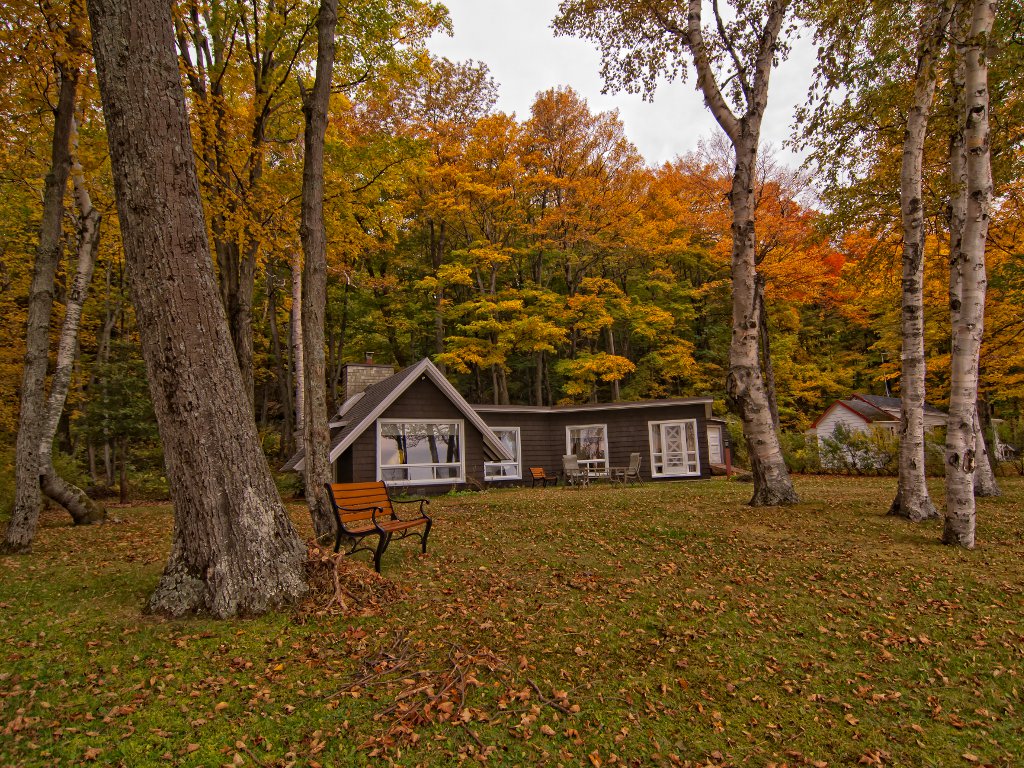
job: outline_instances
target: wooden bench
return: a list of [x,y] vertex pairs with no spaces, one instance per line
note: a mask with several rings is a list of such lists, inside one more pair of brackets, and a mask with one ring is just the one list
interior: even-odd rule
[[[325,484],[335,517],[337,530],[334,551],[339,552],[343,536],[352,539],[352,546],[348,554],[363,550],[374,552],[374,568],[379,573],[381,569],[381,557],[397,533],[399,539],[412,535],[421,538],[422,553],[426,553],[428,537],[432,526],[432,519],[423,511],[428,499],[395,500],[390,497],[387,487],[383,481],[371,482],[335,484]],[[419,504],[418,517],[400,518],[394,510],[393,504]],[[377,547],[360,546],[364,538],[378,536]]]
[[542,482],[542,487],[546,487],[547,482],[550,481],[556,485],[558,481],[558,476],[548,476],[543,467],[530,467],[531,479],[532,477],[531,487],[535,487],[537,482]]

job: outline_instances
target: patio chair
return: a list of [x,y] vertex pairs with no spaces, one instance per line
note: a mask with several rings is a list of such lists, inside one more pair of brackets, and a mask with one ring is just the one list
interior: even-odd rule
[[628,467],[618,467],[612,469],[612,479],[623,484],[627,482],[636,482],[642,485],[644,482],[640,472],[642,460],[642,454],[638,452],[630,453],[630,459]]
[[580,465],[577,455],[570,454],[562,456],[563,470],[566,480],[566,484],[578,487],[589,485],[589,474],[586,468]]

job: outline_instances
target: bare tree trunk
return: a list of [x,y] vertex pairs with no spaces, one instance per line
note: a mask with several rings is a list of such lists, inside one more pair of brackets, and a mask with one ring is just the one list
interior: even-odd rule
[[332,480],[329,460],[330,440],[326,399],[326,376],[324,328],[327,290],[326,235],[323,210],[324,188],[324,152],[334,58],[338,0],[321,0],[317,19],[318,43],[315,79],[312,90],[303,94],[303,111],[305,118],[303,176],[300,233],[303,248],[302,327],[305,362],[305,425],[303,431],[305,492],[315,534],[318,539],[335,533],[335,522],[324,485]]
[[129,440],[126,438],[121,438],[119,442],[120,467],[119,474],[119,504],[127,504],[129,500],[128,475],[128,452]]
[[701,0],[689,0],[686,36],[697,74],[697,83],[711,112],[732,143],[735,155],[735,166],[730,195],[732,211],[732,338],[730,346],[730,365],[726,388],[730,402],[741,417],[749,451],[754,487],[751,506],[793,505],[798,499],[784,461],[761,371],[758,351],[760,314],[758,309],[757,290],[755,220],[756,198],[756,162],[761,125],[767,103],[769,82],[778,39],[788,8],[786,1],[769,4],[752,68],[738,72],[747,109],[741,117],[734,115],[720,89],[706,46],[701,21]]
[[[616,355],[616,349],[614,339],[613,327],[609,326],[606,328],[607,350],[610,355]],[[611,393],[612,401],[619,401],[621,397],[620,381],[617,379],[610,382],[611,388]]]
[[267,287],[268,315],[271,339],[271,348],[275,362],[275,377],[277,381],[282,418],[281,439],[279,455],[286,458],[294,452],[293,406],[290,381],[289,364],[283,350],[277,318],[278,305],[277,300],[279,290],[276,271],[268,268]]
[[543,404],[543,377],[544,355],[543,351],[539,351],[535,353],[535,373],[533,390],[534,404],[539,406]]
[[60,259],[64,196],[71,163],[69,146],[79,72],[59,70],[60,87],[57,106],[54,112],[54,129],[51,146],[51,166],[45,180],[42,217],[29,298],[25,359],[22,379],[21,402],[16,449],[16,496],[11,516],[0,551],[7,552],[29,552],[34,539],[42,500],[40,482],[44,470],[39,452],[45,415],[45,385],[49,348],[49,329],[52,311],[55,272]]
[[176,616],[203,610],[217,617],[258,614],[297,601],[307,591],[303,576],[305,550],[281,502],[262,451],[214,276],[174,42],[170,5],[162,0],[90,0],[88,6],[130,287],[164,455],[175,518],[172,548],[166,568],[148,604],[151,611]]
[[[100,232],[101,215],[93,207],[85,182],[82,167],[73,153],[71,172],[75,199],[78,207],[78,256],[76,274],[67,296],[55,370],[52,380],[40,445],[40,466],[42,474],[42,489],[45,495],[65,508],[77,526],[102,521],[107,516],[103,506],[92,501],[85,492],[58,475],[52,463],[53,444],[66,401],[77,352],[80,322],[84,305],[93,274]],[[72,125],[71,144],[77,151],[77,130]]]
[[302,285],[302,257],[301,252],[296,252],[293,256],[291,263],[292,285],[292,302],[290,336],[291,339],[294,377],[295,419],[296,430],[301,433],[304,425],[305,379],[305,364],[303,342]]
[[924,25],[918,55],[914,94],[906,124],[901,175],[901,206],[903,233],[901,415],[898,489],[888,513],[916,522],[938,517],[926,485],[925,465],[924,406],[925,402],[925,365],[923,291],[925,234],[922,186],[922,164],[927,127],[936,84],[935,62],[949,24],[954,0],[944,0],[935,17]]
[[991,212],[993,188],[990,160],[988,71],[986,46],[993,26],[996,8],[996,0],[975,0],[969,38],[965,47],[965,144],[967,148],[967,213],[957,268],[960,273],[960,305],[950,309],[957,313],[957,321],[953,328],[951,367],[951,391],[946,443],[946,504],[943,535],[943,543],[969,548],[975,546],[975,517],[974,474],[978,435],[977,392],[979,359],[984,327],[984,306],[987,283],[985,260],[985,250]]

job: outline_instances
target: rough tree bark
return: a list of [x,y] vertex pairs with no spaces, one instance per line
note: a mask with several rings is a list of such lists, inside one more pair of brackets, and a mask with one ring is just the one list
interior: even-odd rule
[[[53,443],[65,404],[76,357],[81,316],[93,274],[100,232],[101,215],[92,205],[81,164],[77,161],[77,151],[72,151],[70,172],[78,214],[78,255],[76,273],[67,298],[55,369],[52,379],[41,436],[40,453],[41,486],[45,495],[65,508],[71,516],[75,525],[89,524],[102,521],[106,516],[106,508],[93,500],[81,489],[58,474],[52,463]],[[77,131],[72,125],[71,146],[77,150]]]
[[78,78],[78,71],[60,69],[58,75],[60,84],[57,104],[54,110],[54,128],[51,146],[51,165],[45,180],[42,217],[30,291],[18,431],[16,443],[15,502],[0,552],[27,552],[31,550],[42,501],[40,478],[43,471],[39,450],[45,416],[45,385],[49,348],[49,328],[51,319],[55,274],[60,259],[64,197],[71,165],[70,144]]
[[296,252],[293,256],[291,262],[292,288],[292,302],[290,332],[290,337],[292,348],[292,365],[294,373],[295,423],[297,431],[301,433],[304,427],[305,377],[305,364],[303,344],[302,291],[302,273],[303,269],[301,252]]
[[173,34],[170,4],[159,0],[90,0],[88,5],[129,282],[175,510],[173,541],[169,560],[148,606],[151,611],[176,616],[201,611],[220,617],[257,614],[295,601],[307,591],[303,576],[305,550],[279,498],[261,448],[232,344],[211,261]]
[[903,233],[902,324],[901,408],[898,491],[887,513],[917,522],[938,516],[926,486],[924,423],[925,384],[924,318],[923,307],[924,247],[925,240],[922,183],[923,154],[928,122],[936,85],[936,58],[942,46],[954,4],[953,0],[943,0],[934,17],[925,22],[918,51],[914,93],[906,123],[901,174],[901,209]]
[[689,0],[687,40],[697,74],[697,83],[711,112],[733,145],[735,165],[730,195],[732,211],[732,333],[727,391],[729,399],[741,417],[748,446],[754,483],[751,506],[794,504],[798,499],[784,461],[760,367],[758,279],[755,262],[756,163],[761,125],[767,103],[768,87],[779,36],[788,7],[786,0],[768,3],[765,24],[761,32],[752,73],[740,70],[747,111],[740,117],[734,115],[719,87],[703,34],[701,22],[701,0]]
[[[964,141],[964,124],[960,121],[965,112],[965,62],[954,41],[952,53],[954,61],[950,84],[951,96],[951,112],[955,117],[949,143],[950,206],[949,219],[950,241],[949,248],[950,278],[949,287],[949,303],[951,314],[951,328],[956,328],[962,303],[962,242],[967,219],[968,201],[967,191],[968,181],[967,157]],[[975,414],[976,446],[974,478],[974,497],[994,497],[1002,495],[991,465],[984,430],[985,424],[981,417],[980,401],[977,401]]]
[[303,175],[300,234],[303,249],[302,328],[305,368],[305,415],[303,433],[305,495],[317,539],[335,534],[335,521],[323,485],[331,481],[329,457],[330,441],[326,396],[325,323],[327,281],[326,274],[326,233],[324,219],[324,150],[334,58],[338,0],[321,0],[317,20],[318,42],[316,71],[312,90],[303,93],[303,112],[305,119]]
[[953,330],[951,365],[951,393],[945,452],[946,462],[946,506],[942,539],[944,543],[969,548],[975,545],[975,517],[974,474],[978,432],[977,400],[978,366],[984,326],[984,306],[987,283],[985,253],[993,194],[989,141],[989,109],[987,45],[996,13],[997,0],[974,0],[969,36],[965,46],[965,119],[964,138],[967,156],[967,209],[958,267],[960,274],[960,304],[950,309],[958,314]]

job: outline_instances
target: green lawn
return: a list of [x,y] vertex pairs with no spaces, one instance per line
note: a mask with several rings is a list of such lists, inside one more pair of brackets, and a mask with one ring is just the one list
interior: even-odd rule
[[[981,501],[977,551],[957,551],[938,545],[941,523],[915,525],[885,517],[893,480],[799,478],[803,504],[795,509],[751,510],[743,506],[751,486],[721,480],[615,488],[494,491],[435,499],[431,555],[420,559],[413,542],[396,543],[385,557],[384,571],[405,593],[376,615],[346,617],[317,611],[234,622],[157,620],[139,612],[166,558],[172,516],[165,505],[113,510],[122,523],[74,531],[56,512],[45,515],[35,555],[0,559],[0,765],[343,765],[373,763],[444,766],[485,760],[492,765],[859,765],[912,766],[1024,765],[1024,481],[1003,479],[1004,498]],[[302,508],[294,516],[306,531]]]

